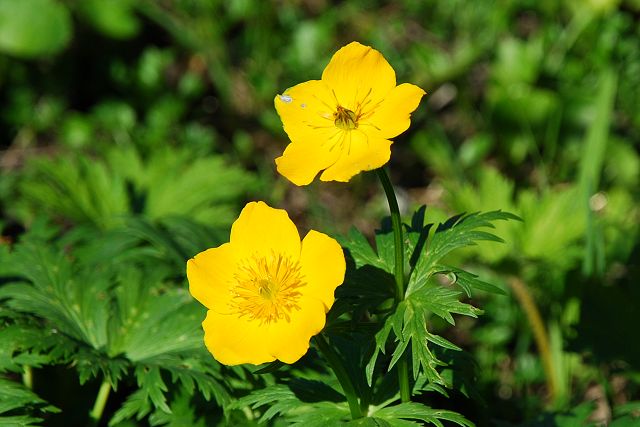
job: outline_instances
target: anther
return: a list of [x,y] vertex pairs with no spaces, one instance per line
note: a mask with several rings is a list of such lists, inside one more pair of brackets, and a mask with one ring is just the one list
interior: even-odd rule
[[341,106],[337,106],[337,110],[334,114],[334,123],[337,128],[344,130],[349,130],[356,129],[358,126],[356,113]]

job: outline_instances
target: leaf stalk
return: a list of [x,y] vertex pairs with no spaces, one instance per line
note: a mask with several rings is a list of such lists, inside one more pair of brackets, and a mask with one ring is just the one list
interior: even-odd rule
[[108,398],[111,390],[110,382],[106,379],[104,379],[99,389],[93,408],[90,413],[90,419],[94,425],[98,425],[102,416]]

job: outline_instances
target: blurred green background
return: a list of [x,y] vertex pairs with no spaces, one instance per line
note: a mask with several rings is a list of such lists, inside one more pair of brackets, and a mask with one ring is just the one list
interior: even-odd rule
[[[519,215],[524,222],[501,223],[496,230],[506,244],[482,244],[458,255],[457,261],[506,291],[508,296],[479,295],[473,302],[486,311],[478,320],[461,319],[455,328],[437,324],[431,326],[470,353],[476,361],[462,360],[473,371],[475,389],[457,391],[437,404],[457,410],[481,425],[582,425],[583,420],[620,426],[640,425],[632,416],[640,411],[640,249],[639,245],[640,103],[640,1],[634,0],[371,1],[288,0],[0,0],[0,246],[8,247],[26,235],[40,233],[62,248],[77,235],[99,242],[116,232],[134,237],[168,265],[176,287],[184,286],[183,261],[197,252],[227,240],[229,227],[245,201],[259,199],[288,210],[297,225],[339,235],[354,225],[371,236],[388,207],[373,173],[358,175],[349,184],[317,183],[299,189],[275,173],[274,161],[288,142],[272,103],[274,95],[299,82],[318,78],[333,53],[352,39],[379,49],[396,70],[398,82],[414,82],[429,93],[412,117],[411,129],[395,139],[389,168],[406,214],[425,203],[429,222],[438,222],[455,213],[502,209]],[[74,406],[49,383],[38,391],[63,411]],[[535,337],[533,311],[542,317],[537,327],[547,348]]]

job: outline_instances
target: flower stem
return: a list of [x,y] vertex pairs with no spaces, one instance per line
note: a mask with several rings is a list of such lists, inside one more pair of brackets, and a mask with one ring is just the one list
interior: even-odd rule
[[404,256],[403,237],[401,219],[398,203],[391,183],[387,173],[382,167],[376,170],[388,201],[390,210],[392,226],[394,234],[395,260],[394,276],[396,287],[396,301],[399,302],[404,299]]
[[[376,171],[384,190],[390,209],[392,226],[394,234],[395,265],[394,270],[394,275],[396,287],[396,304],[400,303],[404,298],[405,289],[404,268],[404,251],[402,227],[401,217],[397,200],[394,190],[388,175],[384,168],[379,168]],[[397,362],[401,401],[406,402],[410,401],[411,396],[409,382],[408,354],[404,354]]]
[[94,425],[98,425],[103,413],[109,395],[111,390],[111,386],[108,380],[105,379],[102,383],[98,392],[92,411],[90,412],[90,416],[91,420]]
[[323,336],[320,334],[313,337],[317,346],[329,363],[341,385],[347,399],[351,414],[352,419],[362,418],[362,413],[355,388],[340,358],[333,348],[328,343]]

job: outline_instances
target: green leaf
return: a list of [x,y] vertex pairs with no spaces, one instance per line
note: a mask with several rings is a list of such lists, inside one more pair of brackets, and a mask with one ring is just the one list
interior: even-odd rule
[[503,242],[502,239],[489,232],[476,230],[479,228],[494,228],[492,222],[500,220],[519,220],[518,217],[507,212],[497,211],[483,213],[475,213],[464,216],[462,215],[453,217],[443,224],[439,225],[430,241],[426,256],[427,266],[432,266],[452,251],[462,247],[474,245],[476,241],[488,240],[487,241]]
[[405,301],[400,304],[395,315],[397,319],[402,314],[402,331],[394,331],[399,342],[394,351],[391,359],[390,368],[400,359],[410,344],[412,344],[411,350],[412,354],[412,362],[414,377],[415,379],[421,371],[428,377],[431,382],[442,384],[444,383],[436,369],[440,363],[428,347],[426,320],[423,313],[420,312],[416,313],[415,307]]
[[220,406],[224,406],[229,402],[230,398],[229,393],[223,385],[223,380],[227,378],[230,374],[221,372],[220,366],[211,356],[207,351],[203,349],[194,356],[170,356],[158,357],[154,359],[154,363],[162,369],[170,373],[173,382],[176,383],[179,381],[185,391],[192,394],[197,386],[198,391],[206,401],[210,401],[212,396]]
[[481,228],[494,228],[492,222],[500,220],[520,220],[517,216],[506,212],[498,211],[484,213],[476,213],[465,216],[459,215],[451,218],[443,224],[438,226],[428,244],[426,254],[420,256],[416,263],[415,269],[409,280],[407,294],[424,285],[427,281],[436,271],[436,267],[440,260],[453,251],[463,247],[475,245],[477,241],[488,241],[503,242],[500,238],[489,232],[477,230]]
[[451,313],[461,314],[472,317],[476,317],[482,311],[468,304],[459,301],[460,292],[440,285],[433,286],[426,286],[416,290],[406,297],[406,301],[417,307],[427,313],[432,313],[442,318],[452,325],[456,325]]
[[255,176],[232,164],[221,156],[195,157],[191,150],[164,149],[155,151],[146,163],[144,169],[131,177],[138,189],[146,194],[144,209],[145,214],[152,219],[182,215],[189,217],[210,226],[227,226],[237,217],[236,199],[244,197],[258,184]]
[[139,30],[140,24],[135,14],[134,4],[133,0],[84,0],[78,4],[79,10],[89,21],[98,30],[111,37],[119,39],[125,39],[135,36]]
[[[424,425],[425,422],[440,427],[444,427],[443,421],[448,421],[461,426],[472,427],[475,425],[461,415],[455,412],[446,410],[437,410],[421,404],[412,402],[406,402],[398,405],[385,407],[377,411],[373,414],[375,418],[379,418],[386,421],[392,426]],[[409,424],[403,420],[413,420],[420,421],[420,423],[416,422]]]
[[[145,292],[139,306],[129,308],[127,315],[127,319],[123,326],[117,333],[124,335],[119,348],[124,352],[129,360],[145,362],[161,355],[172,354],[201,349],[203,345],[203,334],[201,329],[192,327],[201,322],[204,317],[204,311],[191,297],[184,289],[171,289],[160,295],[149,296]],[[124,286],[134,286],[135,282],[129,282]],[[119,304],[123,304],[126,298],[121,298]]]
[[123,358],[108,358],[102,353],[79,347],[73,356],[74,363],[79,375],[79,380],[80,384],[84,384],[89,380],[101,376],[108,380],[111,386],[116,389],[119,382],[127,372],[130,366],[130,362]]
[[394,316],[387,316],[382,327],[375,335],[375,346],[374,351],[370,359],[365,368],[366,379],[369,386],[372,386],[373,380],[373,375],[375,368],[376,362],[380,352],[385,353],[386,349],[386,344],[392,330]]
[[288,418],[293,426],[316,427],[322,427],[332,425],[344,425],[346,420],[350,417],[349,411],[346,405],[327,402],[318,402],[311,405],[306,405],[299,407],[297,411],[293,411]]
[[[47,412],[54,413],[60,412],[59,409],[47,403],[26,387],[9,380],[0,377],[0,424],[4,426],[29,426],[39,424],[43,419],[29,415],[31,411]],[[17,412],[23,413],[24,415],[15,414]]]
[[367,265],[375,267],[391,273],[393,272],[393,266],[388,264],[387,260],[382,259],[371,246],[367,240],[361,232],[354,228],[351,228],[347,237],[338,238],[341,244],[347,249],[354,260],[357,268]]
[[[181,427],[185,426],[194,427],[207,427],[208,423],[203,417],[199,417],[195,412],[195,408],[191,403],[191,394],[182,392],[171,401],[169,405],[171,410],[170,413],[158,410],[151,414],[149,421],[152,426],[161,425],[169,427]],[[210,410],[206,412],[211,412]]]
[[623,403],[625,404],[616,405],[613,411],[615,416],[630,415],[636,413],[640,413],[640,401],[636,400],[631,402]]
[[70,15],[66,7],[56,1],[50,0],[0,0],[0,51],[13,55],[26,58],[31,58],[41,56],[53,55],[66,47],[70,40],[72,27]]
[[33,351],[33,347],[41,343],[42,333],[40,326],[35,322],[31,322],[27,323],[19,314],[10,312],[5,307],[0,310],[0,318],[8,316],[10,319],[0,319],[0,372],[10,371],[20,373],[24,370],[22,366],[26,364],[33,367],[38,367],[50,361],[51,358],[37,352]]
[[122,405],[116,412],[109,422],[109,426],[113,426],[135,416],[139,420],[151,412],[151,405],[147,391],[143,389],[139,389],[130,395],[128,397]]
[[434,267],[434,274],[441,274],[449,276],[451,284],[455,284],[461,287],[465,292],[468,297],[472,297],[472,289],[503,295],[507,295],[505,291],[498,287],[489,283],[479,280],[476,275],[461,269],[448,266],[439,265]]
[[58,158],[36,158],[29,161],[19,185],[23,198],[22,202],[30,206],[30,210],[36,212],[45,212],[54,218],[62,216],[75,222],[92,224],[104,229],[112,227],[121,223],[121,218],[128,210],[129,200],[124,179],[120,174],[108,168],[103,162],[90,160],[85,157],[71,155]]
[[139,386],[142,392],[142,397],[151,401],[155,407],[160,409],[165,412],[171,413],[171,410],[167,404],[167,400],[165,394],[168,389],[161,375],[160,368],[156,366],[151,367],[140,365],[138,365],[135,370],[135,375]]
[[275,385],[262,389],[253,391],[248,395],[229,405],[228,409],[239,409],[249,406],[254,409],[264,406],[268,406],[259,420],[260,423],[270,420],[277,416],[286,418],[293,425],[317,426],[332,425],[349,418],[349,411],[346,403],[336,403],[330,402],[338,397],[335,391],[319,381],[301,380],[297,379],[290,382],[288,386],[282,385]]
[[586,244],[583,261],[583,272],[588,275],[595,273],[602,274],[605,267],[603,235],[595,219],[594,211],[589,207],[589,200],[599,189],[600,177],[606,154],[606,150],[609,137],[609,130],[614,112],[617,86],[617,75],[613,68],[607,68],[602,72],[599,90],[595,97],[596,101],[594,119],[588,131],[580,164],[579,185],[582,197],[582,212],[586,219]]
[[[26,278],[26,282],[11,283],[0,287],[0,299],[8,299],[7,306],[14,310],[40,317],[45,328],[30,334],[23,324],[10,325],[0,333],[0,341],[9,340],[11,353],[0,352],[0,366],[18,370],[22,363],[60,362],[71,363],[78,372],[81,383],[100,375],[108,379],[113,387],[133,368],[141,391],[118,417],[144,412],[149,405],[166,412],[169,408],[167,401],[170,389],[167,378],[180,389],[192,393],[196,387],[206,400],[213,398],[223,406],[229,399],[218,364],[204,348],[203,331],[197,326],[205,316],[205,310],[187,293],[186,288],[166,287],[165,281],[168,270],[149,257],[143,263],[139,258],[116,257],[120,262],[113,264],[101,258],[96,248],[89,257],[78,256],[67,246],[67,254],[49,242],[31,238],[27,235],[9,257],[18,275]],[[84,236],[69,239],[77,253],[82,253]],[[43,341],[39,348],[32,341]],[[111,254],[112,247],[105,250]]]
[[15,283],[0,287],[0,298],[10,298],[8,305],[16,310],[33,313],[52,322],[60,331],[96,349],[103,347],[107,341],[107,324],[109,312],[109,303],[107,293],[111,285],[105,272],[100,270],[75,270],[62,252],[48,246],[43,242],[34,241],[21,244],[16,249],[13,258],[14,265],[30,283]]
[[[77,153],[67,153],[63,156],[52,158],[46,157],[30,159],[17,187],[21,194],[20,202],[28,212],[45,212],[55,218],[61,217],[82,224],[92,224],[102,229],[111,229],[123,225],[126,218],[138,212],[154,223],[181,216],[211,227],[228,227],[237,216],[237,203],[259,184],[254,175],[230,163],[222,156],[197,157],[193,150],[187,149],[166,148],[154,150],[149,159],[143,159],[135,148],[125,145],[111,149],[104,160],[94,160]],[[177,225],[178,220],[166,222],[169,227]]]
[[278,415],[282,415],[300,406],[301,402],[294,394],[289,387],[282,385],[275,385],[262,389],[253,391],[248,395],[232,403],[229,407],[231,409],[240,409],[244,407],[249,406],[255,409],[269,404],[269,407],[260,418],[259,422],[264,422]]

